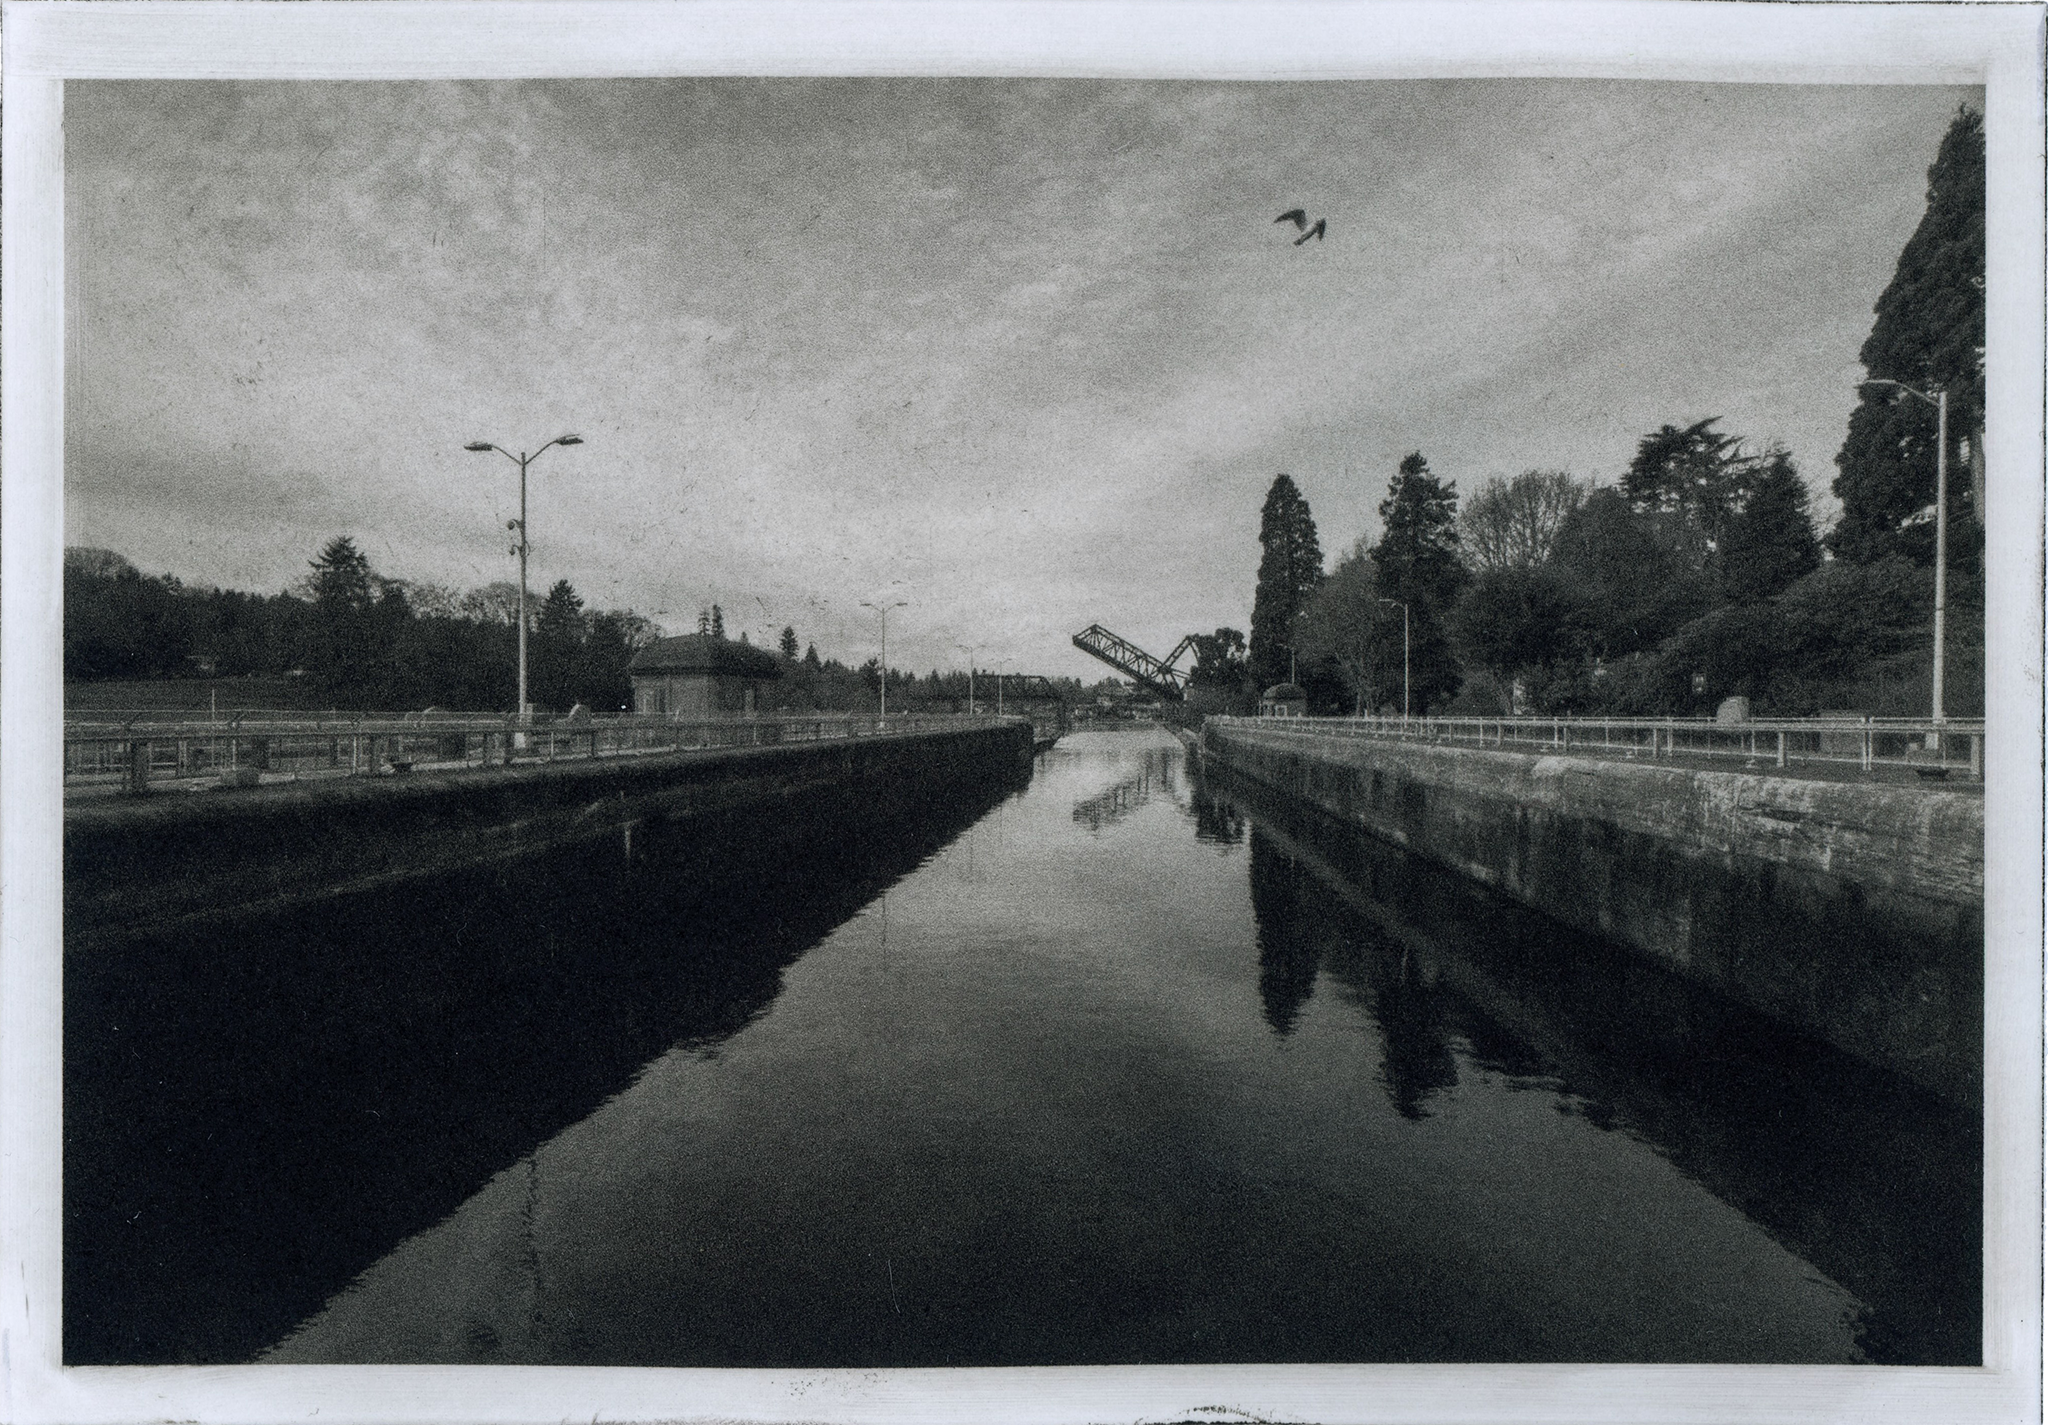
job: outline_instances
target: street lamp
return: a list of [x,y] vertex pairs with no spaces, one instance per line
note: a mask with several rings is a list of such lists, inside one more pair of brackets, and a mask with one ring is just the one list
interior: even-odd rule
[[1003,714],[1003,688],[1004,676],[1003,671],[1006,667],[1009,659],[1005,658],[997,661],[998,675],[998,705],[997,714],[1000,718]]
[[975,684],[975,663],[979,650],[979,646],[956,645],[956,649],[970,653],[970,691],[969,714],[973,715],[976,711]]
[[1391,606],[1398,605],[1403,609],[1403,643],[1404,651],[1403,674],[1403,718],[1405,727],[1410,715],[1410,607],[1407,602],[1380,597],[1377,602]]
[[527,466],[552,445],[572,446],[583,443],[579,435],[569,434],[552,440],[530,454],[522,453],[515,455],[488,441],[472,441],[462,448],[477,453],[496,451],[518,464],[520,475],[520,512],[517,520],[507,522],[507,528],[517,532],[518,542],[512,551],[519,556],[520,582],[517,641],[518,653],[518,684],[517,691],[518,713],[522,722],[531,718],[531,709],[527,695],[527,571],[528,555],[527,522]]
[[877,610],[881,619],[880,696],[880,719],[886,721],[886,700],[888,669],[886,647],[886,626],[887,614],[890,609],[908,607],[907,602],[880,603],[861,601],[860,606]]
[[[1945,613],[1947,503],[1946,439],[1947,419],[1947,390],[1943,387],[1934,387],[1931,393],[1919,390],[1896,380],[1876,379],[1859,383],[1859,387],[1893,387],[1935,407],[1937,415],[1936,549],[1932,681],[1932,720],[1937,729],[1944,723]],[[1940,748],[1938,729],[1927,736],[1930,748]]]

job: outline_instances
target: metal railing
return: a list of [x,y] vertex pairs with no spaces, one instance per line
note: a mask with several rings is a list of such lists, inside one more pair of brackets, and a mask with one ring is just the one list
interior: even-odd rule
[[635,715],[525,722],[504,715],[374,714],[291,716],[245,713],[221,720],[66,721],[63,777],[66,790],[102,789],[138,794],[160,786],[251,785],[273,781],[457,770],[468,767],[522,765],[576,759],[632,757],[671,752],[966,730],[1022,721],[990,714],[837,714],[686,721]]
[[1705,758],[1738,762],[1746,769],[1799,769],[1872,772],[1881,768],[1904,768],[1932,779],[1960,773],[1977,782],[1983,779],[1984,720],[1978,719],[1864,718],[1792,718],[1721,722],[1711,718],[1349,717],[1214,717],[1219,724],[1299,736],[1408,740],[1542,754],[1600,755],[1647,762]]

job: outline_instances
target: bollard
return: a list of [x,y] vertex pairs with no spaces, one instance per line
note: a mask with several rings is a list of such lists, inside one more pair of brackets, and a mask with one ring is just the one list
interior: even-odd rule
[[1788,766],[1787,745],[1787,734],[1782,730],[1777,733],[1776,765],[1781,768]]
[[125,790],[130,795],[147,795],[149,790],[149,763],[151,748],[150,741],[144,740],[130,740],[128,747],[128,763]]
[[1973,733],[1970,737],[1970,775],[1973,780],[1983,781],[1983,734]]

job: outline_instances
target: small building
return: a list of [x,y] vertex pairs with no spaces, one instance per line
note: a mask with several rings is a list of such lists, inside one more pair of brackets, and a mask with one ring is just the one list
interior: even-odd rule
[[753,714],[762,687],[782,677],[782,662],[775,655],[742,642],[702,633],[662,639],[638,651],[628,665],[635,713],[678,720],[707,720]]
[[1259,707],[1259,715],[1263,717],[1302,717],[1306,715],[1307,697],[1305,690],[1298,685],[1291,683],[1284,683],[1270,687],[1262,694]]

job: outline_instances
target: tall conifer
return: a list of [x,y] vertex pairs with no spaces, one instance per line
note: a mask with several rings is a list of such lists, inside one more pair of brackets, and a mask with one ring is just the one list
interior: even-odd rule
[[1290,653],[1297,637],[1296,620],[1322,579],[1322,560],[1317,531],[1308,503],[1288,475],[1282,472],[1273,480],[1262,508],[1260,538],[1262,552],[1251,622],[1250,667],[1261,687],[1277,684],[1289,678]]
[[[1894,277],[1876,304],[1873,329],[1858,355],[1871,379],[1903,382],[1923,392],[1945,387],[1948,396],[1951,478],[1950,563],[1975,557],[1982,516],[1968,521],[1972,481],[1960,457],[1962,441],[1982,428],[1985,321],[1985,160],[1982,116],[1965,106],[1953,120],[1928,175],[1927,206],[1921,222],[1901,253]],[[1933,522],[1917,518],[1934,501],[1936,413],[1928,404],[1891,387],[1865,387],[1850,420],[1833,487],[1844,509],[1828,543],[1840,557],[1862,563],[1896,552],[1930,564],[1933,556]]]

